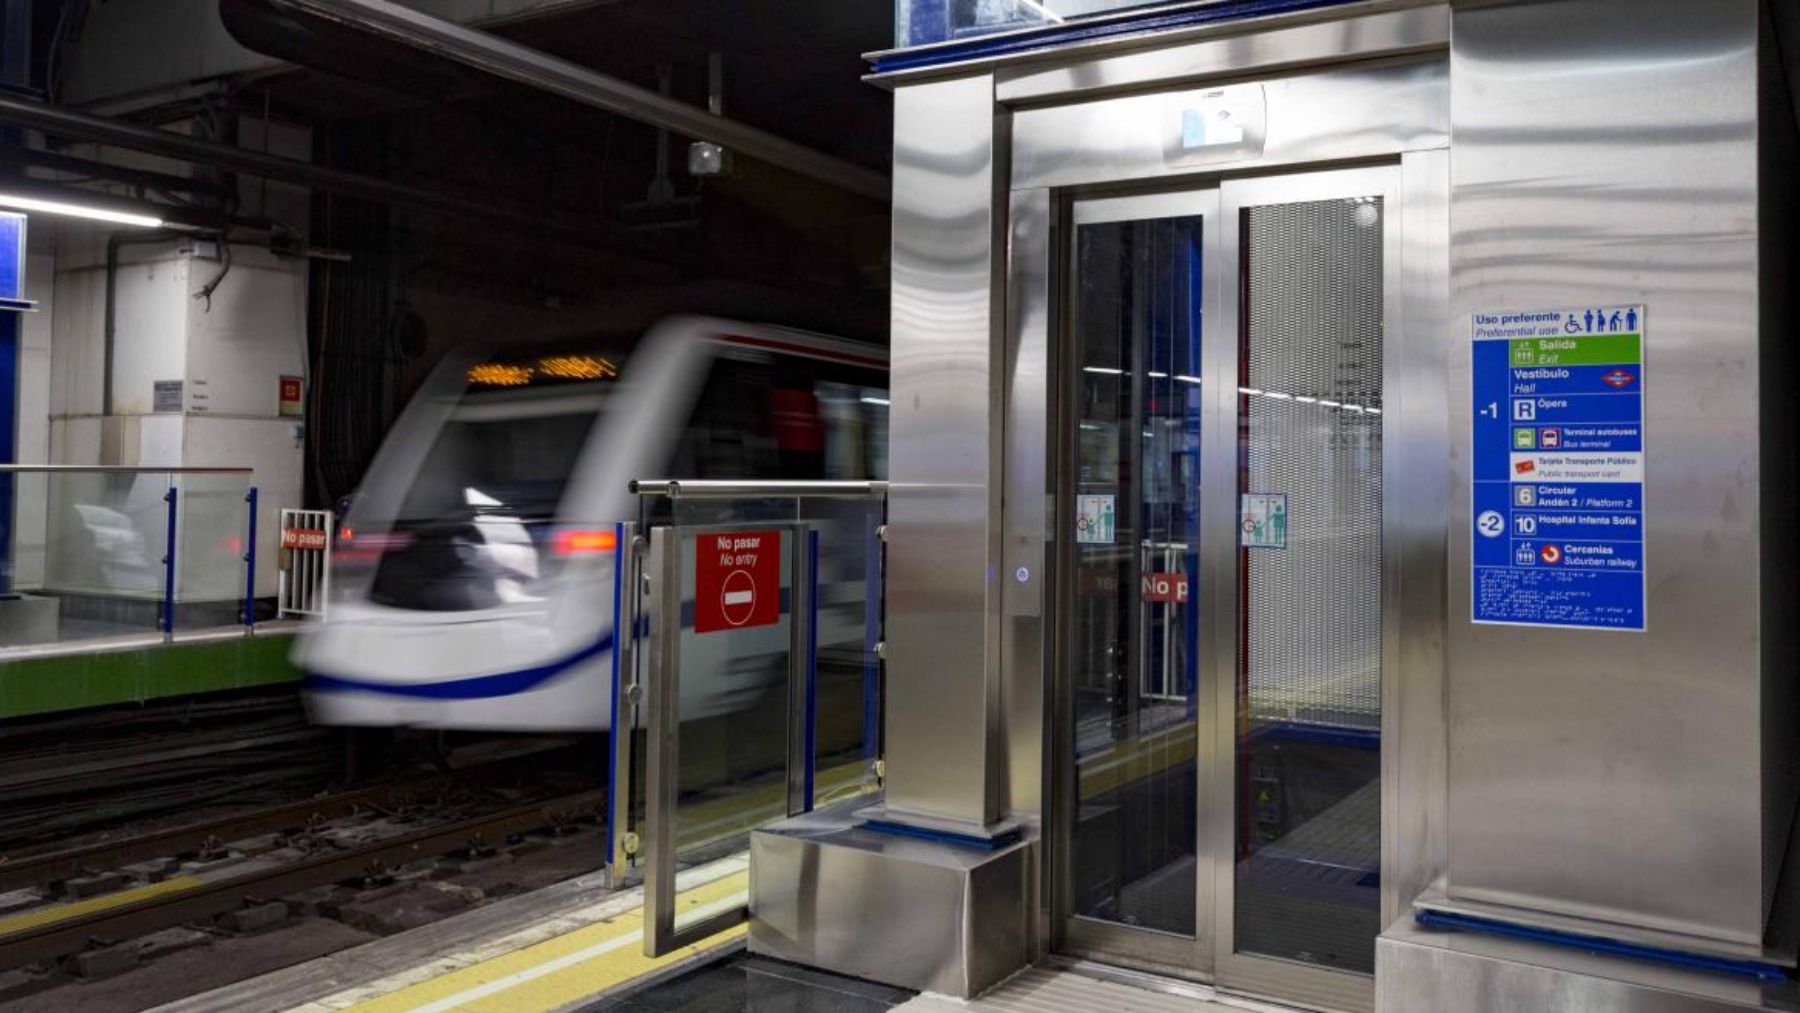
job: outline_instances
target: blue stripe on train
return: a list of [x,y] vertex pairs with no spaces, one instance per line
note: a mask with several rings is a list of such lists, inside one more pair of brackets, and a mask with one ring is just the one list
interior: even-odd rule
[[[536,688],[575,666],[611,651],[614,637],[609,631],[595,643],[563,659],[528,669],[444,682],[408,684],[370,681],[310,671],[304,673],[304,684],[309,690],[332,692],[362,692],[419,699],[463,700],[496,698]],[[682,627],[687,630],[693,626],[694,602],[685,600],[682,605]],[[779,612],[784,616],[790,613],[790,589],[782,588],[779,598]],[[639,621],[639,636],[647,636],[649,623],[647,617]]]
[[310,690],[332,692],[361,692],[400,697],[447,700],[470,700],[500,697],[533,689],[551,680],[571,668],[612,651],[613,637],[610,631],[596,642],[564,658],[536,667],[484,676],[441,682],[406,684],[375,682],[309,671],[305,675],[305,686]]

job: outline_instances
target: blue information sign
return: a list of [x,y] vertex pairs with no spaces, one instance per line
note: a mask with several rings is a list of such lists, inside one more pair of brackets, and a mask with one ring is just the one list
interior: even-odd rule
[[26,256],[26,216],[16,213],[0,212],[0,308],[22,308],[8,305],[21,303],[24,299],[24,271]]
[[1645,630],[1644,460],[1644,306],[1612,306],[1558,311],[1476,313],[1473,322],[1472,509],[1472,617],[1474,622],[1632,631]]

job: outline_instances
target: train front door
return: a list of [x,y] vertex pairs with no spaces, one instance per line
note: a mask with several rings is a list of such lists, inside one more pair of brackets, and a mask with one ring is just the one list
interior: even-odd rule
[[1073,956],[1205,978],[1250,992],[1348,1007],[1366,1005],[1383,910],[1383,689],[1394,643],[1389,612],[1393,505],[1383,495],[1396,407],[1384,381],[1396,367],[1402,282],[1399,165],[1208,181],[1187,189],[1149,193],[1047,191],[1013,209],[1043,218],[1052,413],[1052,667],[1049,837],[1052,948]]

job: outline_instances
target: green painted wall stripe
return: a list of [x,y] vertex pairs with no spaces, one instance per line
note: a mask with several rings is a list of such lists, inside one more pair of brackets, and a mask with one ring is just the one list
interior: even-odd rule
[[297,682],[301,676],[287,659],[293,642],[292,634],[264,634],[255,636],[196,642],[149,645],[141,649],[21,659],[0,664],[0,720],[125,703],[140,703],[155,699]]

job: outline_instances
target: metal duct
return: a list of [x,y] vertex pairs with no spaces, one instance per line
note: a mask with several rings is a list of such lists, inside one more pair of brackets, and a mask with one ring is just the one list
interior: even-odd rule
[[891,199],[891,184],[884,174],[805,146],[779,136],[485,32],[478,31],[383,0],[269,0],[277,6],[342,23],[604,111],[635,119],[694,139],[714,142],[742,154],[886,204]]
[[[53,136],[108,145],[277,180],[375,202],[485,220],[597,249],[619,249],[619,244],[600,226],[565,223],[527,209],[515,209],[391,182],[383,179],[88,114],[31,99],[0,93],[0,122],[36,129]],[[639,259],[654,261],[662,259],[650,252],[621,251]]]

